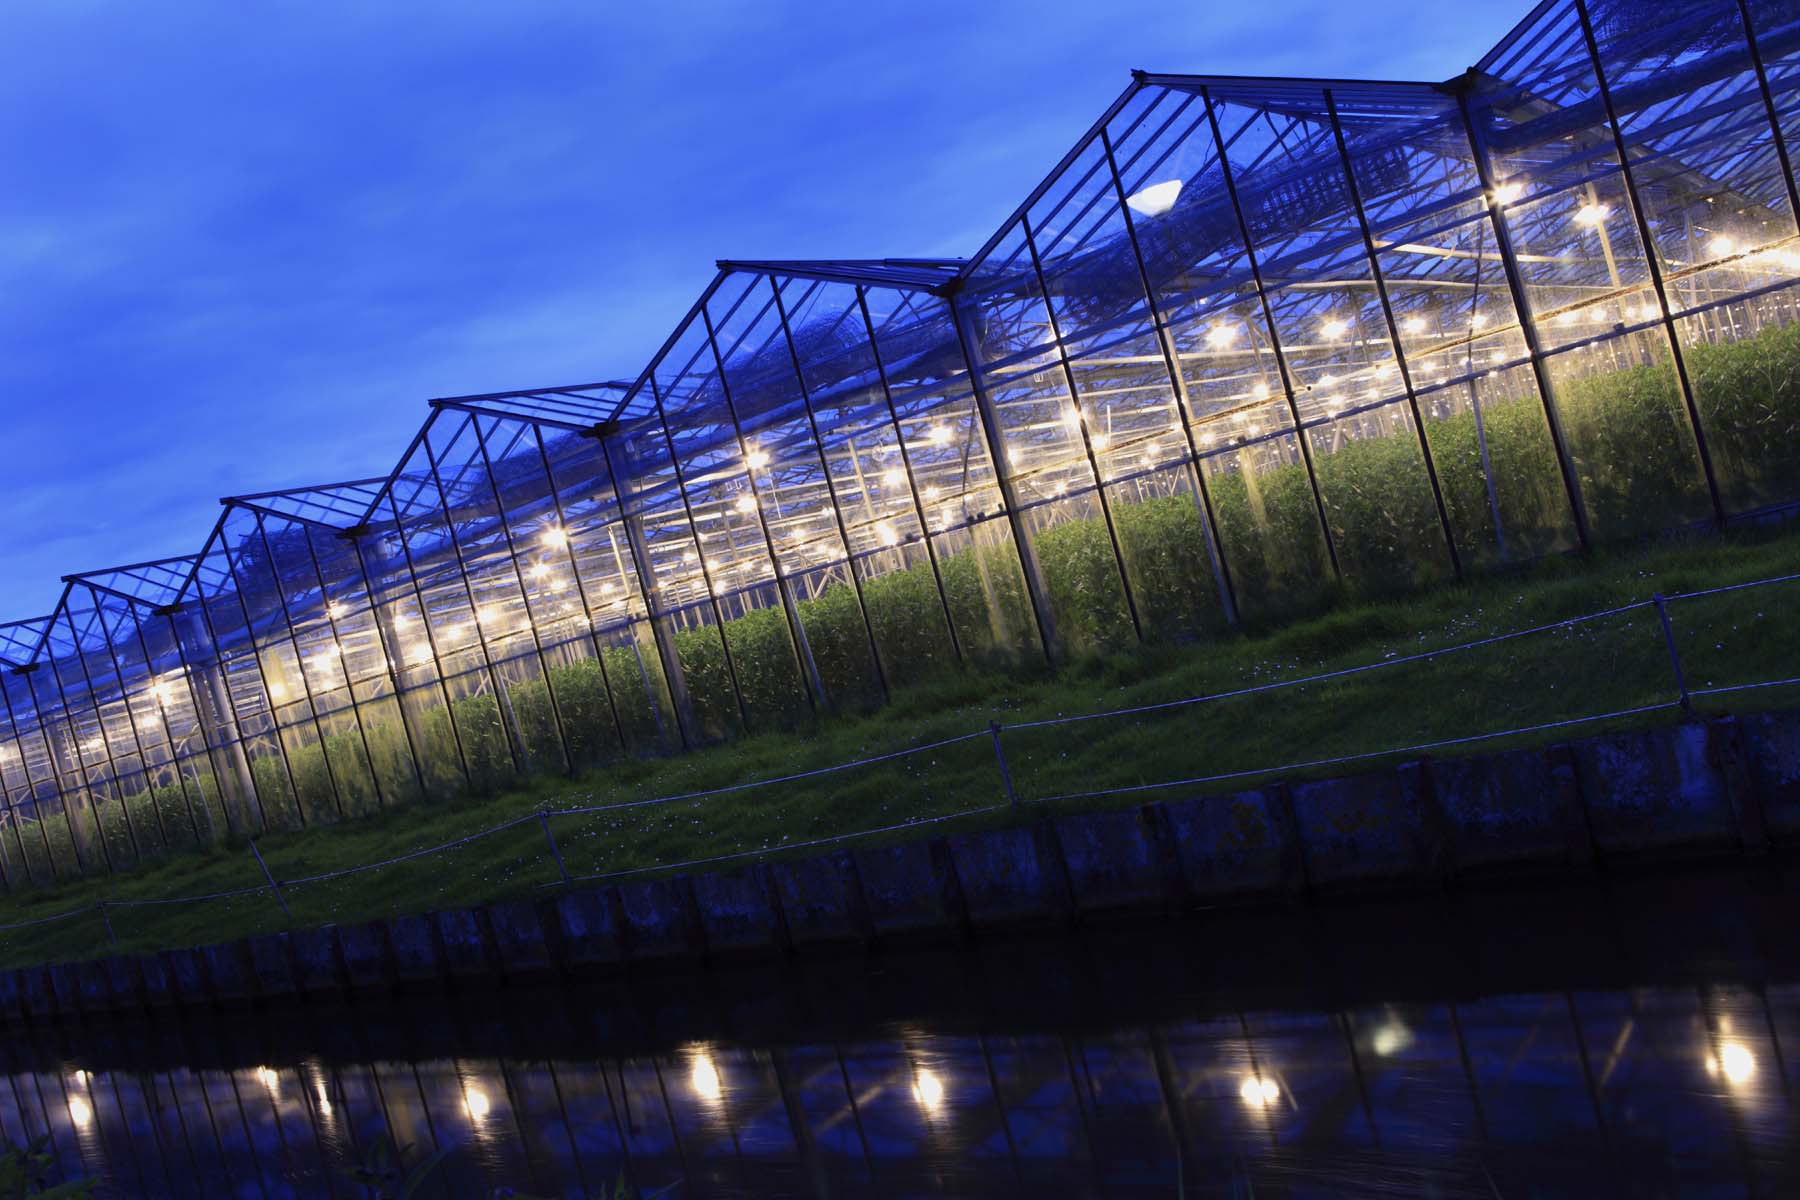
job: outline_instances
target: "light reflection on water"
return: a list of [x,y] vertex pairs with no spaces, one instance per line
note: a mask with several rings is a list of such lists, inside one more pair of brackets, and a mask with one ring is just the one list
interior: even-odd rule
[[[422,1195],[488,1197],[505,1185],[535,1196],[611,1195],[615,1182],[672,1196],[1535,1196],[1776,1194],[1800,1173],[1790,1092],[1800,1021],[1800,985],[1730,968],[1737,981],[1595,985],[1573,966],[1566,987],[1472,988],[1450,969],[1434,992],[1409,979],[1389,1002],[1359,994],[1340,1003],[1294,1003],[1291,994],[1228,1006],[1193,995],[1184,966],[1133,978],[1129,993],[1035,1011],[1024,1000],[1033,987],[995,988],[1016,964],[961,955],[932,961],[954,991],[980,990],[983,1003],[826,1022],[810,1033],[767,1007],[771,974],[759,975],[746,1003],[680,1014],[700,989],[731,990],[730,976],[692,975],[649,985],[650,1028],[621,1036],[621,992],[576,989],[277,1011],[246,1021],[190,1012],[151,1025],[40,1029],[7,1042],[0,1133],[16,1141],[48,1130],[62,1172],[101,1174],[111,1196],[363,1195],[339,1182],[386,1135],[416,1160],[441,1146],[452,1152]],[[1028,953],[1053,961],[1064,943],[1048,940]],[[1143,978],[1168,978],[1167,995],[1145,995]],[[804,1003],[832,1005],[813,979]],[[1184,933],[1159,952],[1197,949]],[[840,971],[880,975],[871,962]]]

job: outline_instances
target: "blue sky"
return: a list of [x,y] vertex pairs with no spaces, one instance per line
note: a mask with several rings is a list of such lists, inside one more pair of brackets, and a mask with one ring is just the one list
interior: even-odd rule
[[198,549],[225,495],[386,473],[435,396],[634,376],[710,277],[714,259],[970,255],[1128,81],[1128,70],[1443,79],[1468,66],[1530,7],[1527,0],[1273,0],[1265,4],[913,0],[903,4],[473,3],[110,2],[14,0],[0,42],[0,621],[42,614],[55,602],[61,574]]

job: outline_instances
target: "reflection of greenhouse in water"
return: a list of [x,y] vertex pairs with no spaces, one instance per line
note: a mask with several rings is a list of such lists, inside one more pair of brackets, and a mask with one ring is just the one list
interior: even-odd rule
[[891,687],[959,662],[1041,658],[1275,620],[1341,594],[1404,589],[1587,545],[1731,519],[1799,500],[1800,236],[1790,145],[1800,141],[1800,9],[1787,0],[1551,0],[1468,73],[1442,85],[1141,75],[999,232],[970,261],[730,262],[635,381],[442,400],[388,477],[232,499],[198,555],[73,576],[53,616],[0,627],[5,707],[0,710],[0,863],[10,884],[128,865],[142,855],[236,831],[324,820],[501,781],[518,771],[571,769],[879,702]]

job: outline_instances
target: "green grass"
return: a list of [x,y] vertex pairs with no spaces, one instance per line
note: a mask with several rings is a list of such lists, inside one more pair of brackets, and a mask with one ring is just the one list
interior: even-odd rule
[[[668,758],[629,758],[576,778],[541,778],[505,794],[383,811],[362,820],[267,836],[258,843],[273,872],[283,880],[358,865],[460,837],[524,814],[691,792],[831,765],[983,729],[989,720],[1014,723],[1210,694],[1405,656],[1666,594],[1800,571],[1800,532],[1747,531],[1723,537],[1698,537],[1605,557],[1546,560],[1526,574],[1487,579],[1410,598],[1353,605],[1258,636],[1087,657],[1050,676],[971,672],[939,676],[897,692],[888,707]],[[1013,782],[1024,799],[1282,767],[1665,702],[1675,695],[1667,653],[1654,609],[1644,609],[1421,663],[1152,713],[1005,734]],[[777,853],[793,843],[987,808],[1003,799],[991,743],[983,736],[935,751],[792,783],[610,813],[557,818],[553,826],[569,869],[578,875],[628,871],[747,851]],[[356,876],[287,889],[296,924],[343,922],[536,893],[558,877],[539,826],[533,821],[451,852]],[[1691,686],[1702,689],[1800,674],[1800,623],[1780,618],[1800,597],[1800,582],[1677,602],[1670,609]],[[0,962],[13,963],[211,942],[284,927],[281,911],[267,893],[197,905],[110,909],[116,948],[95,915],[0,935]],[[262,876],[245,843],[237,839],[172,854],[133,873],[0,897],[0,924],[25,920],[95,902],[152,899],[258,885]],[[1087,806],[1175,799],[1251,786],[1257,775],[1078,802]],[[1699,701],[1705,712],[1792,705],[1800,689],[1776,688]],[[1044,808],[1034,802],[1017,812],[980,813],[949,822],[952,829],[1035,818]],[[1545,741],[1599,731],[1597,723],[1503,741]],[[1611,725],[1676,720],[1671,710]],[[1344,774],[1358,767],[1326,764],[1311,774]]]

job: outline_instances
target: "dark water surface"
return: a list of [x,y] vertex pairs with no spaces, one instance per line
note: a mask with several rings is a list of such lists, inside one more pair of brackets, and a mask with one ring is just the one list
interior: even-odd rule
[[1616,879],[1565,889],[1521,888],[1100,926],[956,947],[885,950],[773,967],[637,975],[604,984],[283,1008],[232,1017],[200,1008],[154,1021],[74,1024],[8,1031],[0,1092],[0,1132],[14,1140],[49,1130],[63,1173],[101,1175],[108,1196],[363,1196],[343,1179],[389,1131],[415,1161],[439,1146],[451,1152],[418,1195],[612,1195],[616,1184],[669,1196],[1443,1197],[1800,1195],[1793,1084],[1800,1058],[1800,878],[1775,867]]

